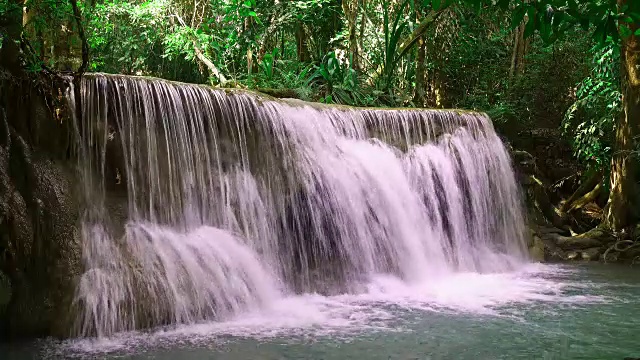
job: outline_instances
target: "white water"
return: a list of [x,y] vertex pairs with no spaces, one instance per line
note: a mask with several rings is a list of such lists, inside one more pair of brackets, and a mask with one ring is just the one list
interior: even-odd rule
[[[357,306],[358,296],[422,300],[446,306],[482,303],[482,293],[464,290],[486,278],[505,276],[505,280],[490,285],[518,291],[515,273],[526,263],[523,224],[519,195],[508,155],[485,115],[442,111],[315,108],[303,103],[264,100],[248,94],[229,94],[211,88],[132,77],[89,75],[82,82],[82,162],[86,209],[83,219],[84,261],[87,269],[79,284],[73,309],[78,315],[73,335],[100,337],[147,327],[217,321],[219,327],[238,317],[260,322],[250,314],[271,314],[285,322],[306,321],[315,312],[292,304],[325,304],[330,314],[332,301]],[[459,284],[451,294],[446,289],[452,284]],[[317,292],[339,296],[303,295]],[[125,210],[115,200],[122,197]]]
[[[368,292],[327,296],[316,294],[291,295],[274,300],[266,307],[242,313],[226,321],[193,324],[157,329],[151,332],[136,332],[120,333],[108,338],[76,339],[53,345],[46,353],[54,357],[71,357],[94,358],[116,354],[139,355],[146,353],[160,353],[168,349],[209,349],[206,356],[222,356],[227,353],[226,345],[243,349],[235,358],[242,358],[255,346],[253,358],[264,358],[266,349],[258,344],[276,343],[283,354],[288,354],[287,344],[305,344],[307,352],[319,343],[339,344],[362,341],[361,337],[390,338],[415,331],[416,322],[430,329],[428,333],[415,333],[416,338],[431,337],[433,332],[451,334],[459,322],[484,320],[490,324],[498,318],[515,327],[527,324],[537,326],[536,321],[524,316],[526,312],[535,312],[534,320],[541,316],[553,316],[557,313],[584,312],[584,307],[621,301],[610,296],[597,284],[574,278],[579,270],[548,265],[532,264],[513,272],[488,274],[460,273],[441,279],[411,286],[397,278],[389,276],[376,276],[368,286]],[[429,328],[429,323],[437,314],[445,316],[452,329]],[[455,341],[465,345],[468,339],[455,334]],[[494,325],[488,325],[487,333],[495,332]],[[247,345],[236,344],[246,340]]]

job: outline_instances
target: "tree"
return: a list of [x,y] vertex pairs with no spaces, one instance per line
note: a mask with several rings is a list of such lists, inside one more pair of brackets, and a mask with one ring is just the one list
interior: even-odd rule
[[625,228],[638,220],[638,214],[640,203],[638,191],[637,160],[635,153],[637,149],[637,139],[640,134],[640,20],[640,2],[631,0],[618,0],[619,18],[618,30],[622,33],[621,58],[621,80],[623,100],[623,111],[616,128],[614,153],[612,158],[610,183],[611,189],[608,207],[606,214],[606,222],[611,228],[616,230]]
[[[82,51],[84,65],[80,67],[78,45],[73,53],[76,69],[156,76],[185,81],[203,82],[209,79],[219,85],[267,88],[294,88],[299,96],[306,99],[345,103],[353,105],[384,105],[393,106],[454,104],[443,100],[442,89],[458,88],[457,97],[475,96],[489,98],[483,105],[491,104],[496,96],[511,84],[500,80],[501,75],[516,78],[521,75],[528,45],[534,35],[550,44],[562,41],[578,27],[590,32],[597,41],[620,47],[620,84],[623,95],[622,115],[617,119],[612,144],[610,171],[610,196],[604,223],[616,231],[638,221],[640,205],[637,187],[636,142],[639,109],[638,70],[639,2],[630,0],[413,0],[391,2],[380,0],[212,0],[201,2],[178,0],[99,0],[78,3],[74,0],[62,2],[7,0],[0,2],[1,61],[6,68],[21,66],[21,52],[33,45],[28,61],[34,63],[62,63],[65,51],[61,48],[47,55],[52,42],[50,35],[71,29],[82,39],[81,14],[85,19],[86,39],[93,56],[88,57],[88,48]],[[459,77],[468,69],[450,69],[466,63],[448,58],[447,51],[462,44],[451,41],[448,49],[439,46],[444,34],[453,38],[462,30],[456,26],[458,20],[475,21],[469,14],[495,13],[497,8],[501,12],[486,23],[497,28],[500,33],[512,31],[512,39],[503,51],[510,52],[506,74],[496,74],[491,81],[476,78],[472,81],[485,81],[476,90]],[[479,55],[457,51],[458,55],[470,57]],[[22,13],[25,5],[28,9],[24,24]],[[450,74],[457,74],[458,78],[448,81]]]
[[4,33],[2,39],[2,47],[0,50],[0,61],[3,66],[10,70],[16,70],[20,65],[20,41],[23,29],[22,23],[24,0],[11,0],[4,4],[4,10],[0,16],[0,24]]
[[[609,37],[621,43],[621,84],[623,95],[623,112],[617,123],[611,167],[610,184],[611,190],[603,224],[615,231],[621,230],[635,223],[639,219],[640,197],[638,190],[637,160],[635,156],[637,148],[637,138],[640,133],[640,39],[640,2],[632,0],[548,0],[520,1],[498,0],[498,5],[505,9],[512,9],[515,26],[520,26],[522,19],[527,18],[523,36],[527,38],[537,31],[546,42],[553,42],[560,38],[567,29],[578,24],[586,30],[593,29],[593,36],[603,45]],[[465,4],[479,10],[484,6],[491,6],[494,1],[480,0],[425,0],[438,10],[456,4]]]

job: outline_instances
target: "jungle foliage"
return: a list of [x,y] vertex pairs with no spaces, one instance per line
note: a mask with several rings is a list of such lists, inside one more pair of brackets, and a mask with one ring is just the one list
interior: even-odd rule
[[[561,128],[573,145],[577,160],[604,173],[616,172],[634,152],[639,119],[631,119],[638,94],[637,53],[640,17],[639,1],[625,0],[215,0],[0,0],[0,32],[3,56],[10,60],[19,47],[22,64],[34,72],[44,68],[70,72],[81,67],[83,36],[88,47],[87,71],[156,76],[173,80],[263,90],[282,89],[293,90],[286,93],[306,100],[364,106],[457,107],[485,111],[502,127],[519,130],[534,127]],[[618,189],[612,181],[609,188]]]

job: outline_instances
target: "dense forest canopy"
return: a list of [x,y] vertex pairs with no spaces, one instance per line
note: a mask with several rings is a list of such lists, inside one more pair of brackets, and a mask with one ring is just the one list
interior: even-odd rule
[[640,118],[639,42],[640,2],[632,0],[200,0],[189,1],[177,0],[0,0],[0,27],[2,62],[6,69],[21,67],[29,71],[74,72],[78,75],[86,71],[162,77],[171,80],[256,89],[280,97],[363,106],[454,107],[486,111],[503,130],[516,132],[532,128],[560,128],[572,143],[575,157],[588,174],[599,173],[599,185],[610,193],[603,220],[611,228],[622,229],[638,220],[636,140]]

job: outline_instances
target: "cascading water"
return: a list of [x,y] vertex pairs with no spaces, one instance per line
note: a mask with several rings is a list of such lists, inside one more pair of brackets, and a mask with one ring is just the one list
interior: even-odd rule
[[382,110],[330,107],[289,100],[273,100],[245,92],[232,92],[154,79],[94,74],[82,79],[81,153],[86,209],[82,219],[85,269],[74,302],[77,321],[74,336],[102,336],[143,327],[224,319],[293,292],[337,293],[362,291],[373,275],[388,274],[408,283],[422,283],[456,272],[505,272],[525,262],[524,223],[518,191],[508,154],[487,117],[478,113],[428,110]]

